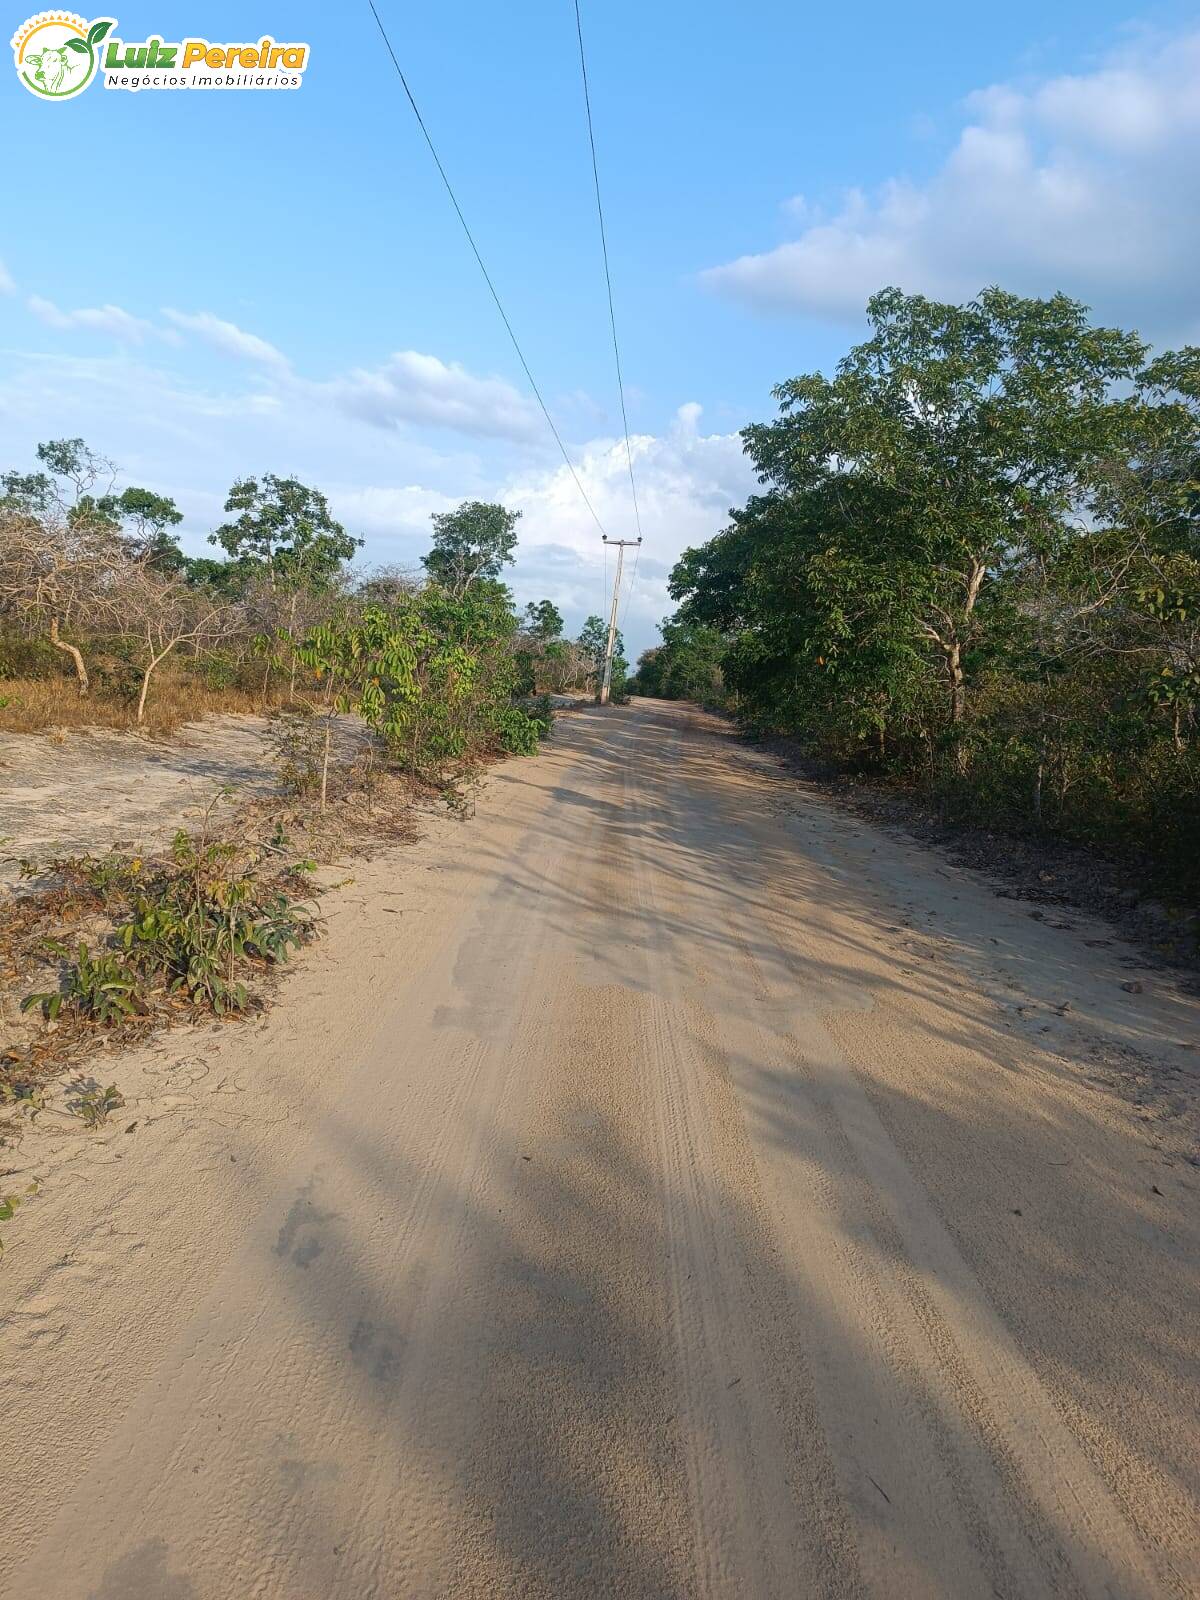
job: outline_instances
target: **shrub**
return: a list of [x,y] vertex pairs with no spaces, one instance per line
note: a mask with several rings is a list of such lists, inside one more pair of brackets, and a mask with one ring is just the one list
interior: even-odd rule
[[510,754],[529,755],[536,753],[540,739],[545,731],[541,722],[517,706],[502,707],[496,714],[495,724],[501,747]]

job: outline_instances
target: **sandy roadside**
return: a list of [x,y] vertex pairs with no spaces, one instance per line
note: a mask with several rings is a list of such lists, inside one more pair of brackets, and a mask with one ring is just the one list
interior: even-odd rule
[[[266,717],[231,714],[184,726],[169,740],[103,729],[67,731],[60,735],[0,733],[0,897],[18,881],[17,858],[76,851],[102,852],[115,844],[162,845],[224,787],[250,799],[269,793],[278,782],[269,742],[271,724]],[[341,759],[351,759],[359,745],[358,725],[347,717],[338,730]]]

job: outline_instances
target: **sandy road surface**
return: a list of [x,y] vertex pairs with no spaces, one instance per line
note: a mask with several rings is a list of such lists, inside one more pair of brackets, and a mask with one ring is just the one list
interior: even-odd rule
[[1198,1593],[1197,1314],[1196,1007],[1159,974],[1130,979],[1132,955],[1093,921],[1061,928],[795,785],[708,720],[679,707],[563,718],[549,752],[499,769],[472,824],[437,823],[421,846],[373,866],[343,898],[327,948],[308,957],[289,1004],[259,1028],[166,1043],[112,1069],[126,1085],[136,1131],[20,1150],[47,1181],[6,1255],[0,1385],[0,1591],[13,1600],[395,1600],[405,1597],[1078,1597],[1179,1597]]

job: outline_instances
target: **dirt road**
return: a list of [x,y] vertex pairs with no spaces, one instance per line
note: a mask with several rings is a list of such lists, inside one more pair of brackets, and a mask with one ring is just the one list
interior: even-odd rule
[[940,858],[842,813],[699,714],[646,701],[632,710],[564,717],[548,752],[495,773],[473,823],[437,822],[423,844],[360,875],[284,1006],[261,1027],[172,1040],[110,1070],[125,1086],[135,1129],[20,1150],[46,1182],[6,1253],[0,1420],[0,1591],[13,1600],[302,1600],[622,1596],[1137,1600],[1199,1593],[1197,1424],[1197,1007],[1092,921],[1031,916]]

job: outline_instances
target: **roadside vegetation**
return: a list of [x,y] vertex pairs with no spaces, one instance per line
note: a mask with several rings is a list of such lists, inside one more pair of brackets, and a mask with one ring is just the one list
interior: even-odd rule
[[1200,376],[1200,350],[1191,347],[1152,358],[1136,334],[1093,325],[1084,307],[1064,296],[1030,301],[991,288],[966,306],[939,304],[889,288],[870,300],[871,338],[849,351],[832,378],[812,373],[779,385],[777,418],[742,431],[763,487],[710,542],[685,552],[670,580],[679,609],[639,664],[633,691],[726,704],[750,731],[791,735],[811,757],[919,787],[946,815],[1127,853],[1142,864],[1160,894],[1177,902],[1200,899]]
[[[177,539],[182,516],[171,497],[118,482],[114,468],[77,438],[41,444],[36,469],[0,474],[0,731],[65,739],[70,729],[105,728],[158,736],[214,713],[254,713],[270,719],[266,742],[275,780],[270,797],[224,792],[163,851],[121,849],[20,861],[24,887],[0,904],[0,988],[7,1036],[0,1037],[0,1144],[43,1115],[76,1117],[83,1128],[99,1128],[122,1102],[118,1086],[95,1083],[47,1103],[46,1083],[97,1051],[189,1018],[230,1020],[261,1009],[272,993],[272,973],[321,932],[318,869],[382,839],[412,837],[411,805],[418,794],[464,810],[485,764],[501,755],[533,753],[553,722],[553,696],[594,690],[605,644],[602,619],[590,617],[578,641],[565,638],[562,616],[548,599],[517,610],[501,575],[514,558],[519,514],[497,504],[470,502],[433,518],[432,543],[419,571],[359,570],[351,564],[361,545],[334,517],[323,493],[296,480],[268,474],[234,483],[211,539],[220,556],[190,557]],[[23,1197],[0,1192],[6,1219]]]
[[[36,470],[0,473],[0,729],[19,731],[91,726],[168,732],[181,723],[218,711],[270,713],[285,705],[302,713],[329,700],[326,670],[312,652],[338,653],[369,623],[376,650],[401,650],[405,665],[399,678],[382,677],[379,696],[366,696],[380,728],[393,727],[399,742],[393,756],[417,762],[425,770],[526,740],[528,731],[509,711],[515,699],[593,689],[604,643],[601,619],[590,618],[578,641],[565,639],[562,618],[550,601],[531,603],[519,616],[500,574],[515,556],[518,512],[475,501],[434,517],[432,546],[419,572],[352,567],[362,542],[337,522],[322,491],[270,473],[233,483],[225,502],[226,519],[208,537],[222,555],[200,558],[183,552],[176,532],[183,517],[172,497],[137,486],[118,487],[116,468],[78,438],[40,444]],[[340,698],[346,706],[369,686],[342,668]]]

